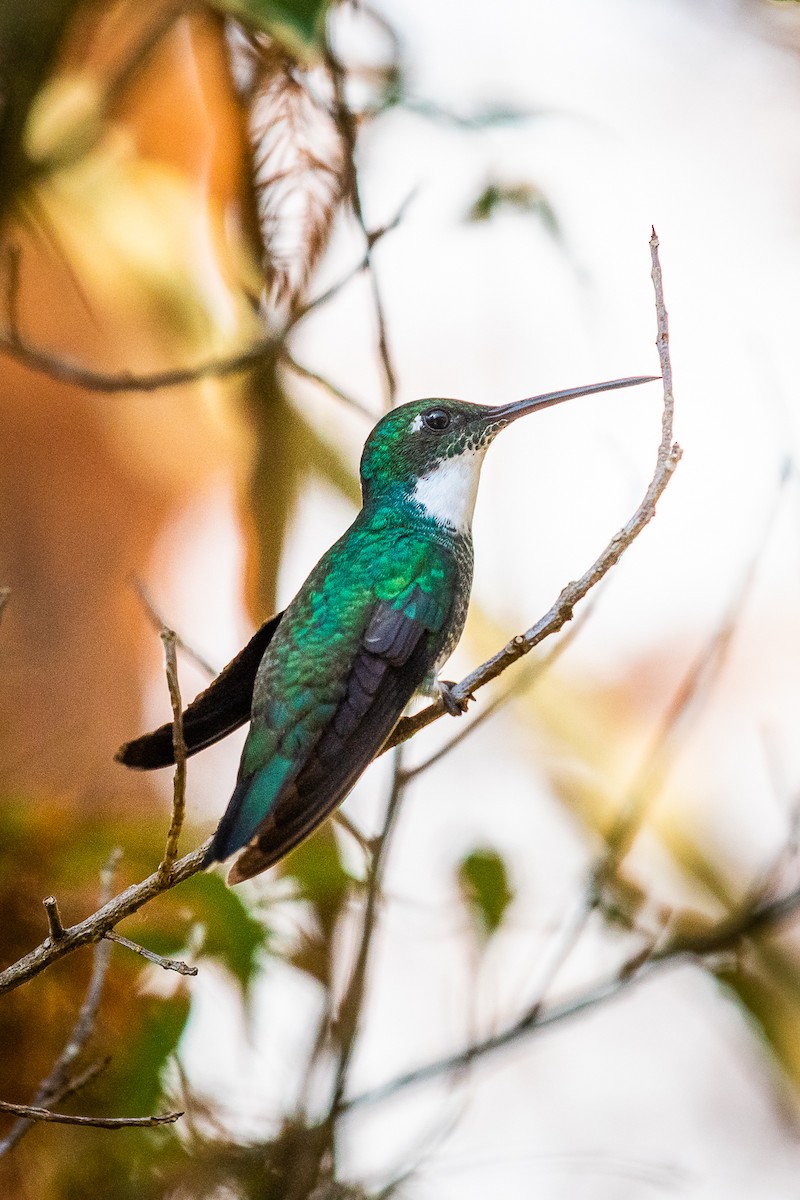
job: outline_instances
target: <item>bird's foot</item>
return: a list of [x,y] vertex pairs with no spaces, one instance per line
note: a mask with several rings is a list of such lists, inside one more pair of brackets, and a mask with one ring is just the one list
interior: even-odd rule
[[467,711],[469,702],[475,700],[474,694],[470,693],[463,699],[454,695],[455,681],[437,680],[437,691],[447,713],[453,717],[459,717]]

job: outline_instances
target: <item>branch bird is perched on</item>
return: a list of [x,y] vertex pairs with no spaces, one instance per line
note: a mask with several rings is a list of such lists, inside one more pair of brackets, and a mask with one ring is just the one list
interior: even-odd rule
[[[265,624],[240,654],[186,710],[183,733],[189,755],[209,745],[251,719],[236,786],[208,851],[207,865],[241,851],[227,878],[235,884],[268,868],[309,835],[333,812],[380,750],[415,693],[439,694],[453,716],[462,710],[437,672],[461,637],[468,608],[473,566],[471,524],[483,457],[496,434],[519,417],[576,396],[633,386],[658,377],[635,377],[570,389],[495,407],[453,400],[425,399],[395,408],[376,425],[366,442],[361,461],[363,506],[352,525],[320,560],[285,611]],[[171,724],[123,746],[116,757],[130,767],[149,769],[173,762]]]

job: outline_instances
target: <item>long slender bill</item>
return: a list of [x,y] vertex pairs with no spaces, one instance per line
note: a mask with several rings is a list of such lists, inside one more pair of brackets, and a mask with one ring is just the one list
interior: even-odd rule
[[492,409],[492,421],[498,420],[509,422],[529,413],[552,406],[575,397],[635,386],[658,380],[660,376],[651,377],[632,377],[577,387],[531,397]]

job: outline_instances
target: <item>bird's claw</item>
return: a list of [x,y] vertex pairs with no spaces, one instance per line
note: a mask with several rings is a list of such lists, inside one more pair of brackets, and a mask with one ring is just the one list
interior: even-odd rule
[[474,694],[470,693],[464,698],[454,696],[455,681],[439,680],[438,685],[439,694],[446,711],[451,717],[459,717],[467,711],[469,702],[475,700]]

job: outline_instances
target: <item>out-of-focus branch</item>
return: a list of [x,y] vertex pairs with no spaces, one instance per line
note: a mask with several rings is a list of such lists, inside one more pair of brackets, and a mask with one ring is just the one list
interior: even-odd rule
[[[598,558],[579,579],[568,584],[545,615],[524,633],[517,635],[496,654],[478,667],[452,689],[454,700],[466,702],[473,693],[497,677],[546,638],[559,631],[573,616],[575,607],[617,562],[655,515],[657,504],[669,483],[682,455],[680,447],[673,440],[674,399],[672,389],[672,374],[669,350],[668,319],[664,301],[657,237],[653,229],[650,245],[658,330],[657,341],[663,381],[662,435],[658,450],[655,471],[642,500],[631,518],[614,536]],[[385,746],[385,750],[404,741],[442,716],[445,711],[442,701],[438,700],[412,716],[401,720]]]
[[359,188],[358,174],[355,161],[356,145],[356,119],[347,102],[346,93],[346,77],[344,68],[328,45],[325,52],[333,86],[334,102],[334,116],[341,133],[347,156],[348,189],[352,210],[364,237],[366,245],[365,261],[369,275],[378,336],[378,351],[384,373],[386,408],[392,408],[395,402],[397,387],[396,373],[389,346],[384,307],[373,260],[373,250],[375,242],[366,225]]
[[96,1127],[113,1130],[134,1127],[148,1128],[173,1123],[183,1116],[182,1111],[145,1117],[127,1117],[109,1118],[57,1113],[45,1108],[16,1104],[0,1100],[0,1111],[15,1115],[32,1122],[48,1122],[64,1124]]
[[194,383],[207,378],[222,378],[243,372],[274,355],[280,343],[280,338],[264,338],[236,355],[222,359],[212,359],[194,366],[173,368],[147,374],[139,374],[131,371],[111,372],[97,371],[68,357],[35,347],[16,334],[8,332],[0,336],[0,353],[4,353],[31,369],[42,373],[54,379],[99,393],[148,392]]
[[65,929],[63,938],[54,943],[47,939],[35,949],[0,973],[0,995],[21,985],[39,974],[54,962],[82,946],[96,942],[126,917],[137,911],[154,898],[197,873],[203,868],[205,856],[210,844],[210,839],[175,863],[169,879],[165,881],[158,870],[142,881],[129,887],[82,921]]
[[[76,1020],[66,1044],[47,1077],[41,1083],[34,1098],[32,1109],[34,1113],[60,1101],[83,1087],[103,1069],[105,1062],[94,1065],[76,1077],[72,1073],[72,1067],[84,1049],[94,1030],[110,958],[111,947],[108,943],[98,942],[94,949],[92,970],[87,990]],[[32,1120],[43,1119],[23,1112],[0,1144],[0,1156],[12,1150],[32,1127]],[[101,905],[109,901],[115,867],[120,853],[114,852],[101,872],[99,898]],[[56,922],[51,915],[51,909],[47,909],[51,933],[49,941],[51,946],[59,945],[65,934],[59,915],[56,921],[61,935],[55,936]],[[57,913],[57,906],[52,896],[53,910]]]
[[625,961],[613,975],[559,1004],[546,1008],[538,1002],[526,1010],[516,1021],[498,1033],[475,1043],[456,1054],[433,1061],[343,1103],[342,1111],[385,1099],[412,1085],[455,1072],[527,1035],[552,1026],[595,1008],[664,968],[688,961],[703,961],[709,957],[732,949],[749,936],[773,927],[795,916],[800,908],[800,887],[778,899],[742,909],[711,928],[695,935],[678,935]]
[[[150,622],[160,635],[162,629],[170,628],[164,620],[156,607],[154,602],[143,582],[138,578],[133,578],[133,586]],[[188,657],[207,675],[212,679],[219,674],[219,669],[209,662],[195,649],[185,641],[177,631],[173,631],[176,647],[182,651]]]
[[339,1051],[332,1097],[327,1120],[333,1126],[340,1113],[347,1084],[348,1074],[363,1009],[368,964],[376,929],[382,886],[392,838],[404,794],[404,782],[399,750],[394,757],[392,778],[385,816],[381,832],[373,844],[373,854],[368,870],[366,894],[358,951],[355,964],[335,1019],[339,1045]]
[[173,784],[172,814],[163,858],[158,873],[166,885],[170,880],[177,856],[178,842],[185,816],[186,796],[187,751],[183,727],[183,708],[177,671],[176,638],[174,631],[163,627],[160,634],[164,648],[166,676],[173,713],[173,748],[176,767]]
[[[372,248],[399,225],[412,196],[408,196],[391,220],[377,229],[365,233],[368,249],[356,266],[322,293],[294,311],[285,327],[270,336],[258,340],[244,350],[227,358],[214,358],[198,364],[148,373],[128,371],[110,372],[96,370],[70,357],[32,345],[19,331],[16,308],[17,302],[19,263],[17,250],[12,246],[6,256],[6,331],[0,334],[0,354],[6,354],[28,368],[56,380],[84,388],[89,391],[110,394],[130,392],[149,393],[164,389],[188,385],[210,378],[223,378],[243,373],[281,353],[289,333],[306,317],[332,300],[356,276],[370,267]],[[295,370],[304,370],[292,363]],[[338,398],[345,399],[343,392]]]
[[607,848],[593,871],[593,889],[595,893],[610,879],[631,846],[649,805],[660,790],[674,757],[677,740],[695,721],[699,705],[708,694],[727,660],[731,644],[758,572],[758,568],[769,542],[769,536],[778,514],[786,485],[790,477],[790,464],[785,464],[774,500],[756,539],[741,579],[717,627],[689,667],[674,694],[627,791],[621,808],[607,837]]
[[296,374],[317,384],[323,388],[332,396],[355,410],[373,422],[376,418],[376,414],[370,412],[362,403],[320,374],[298,363],[285,347],[281,356],[281,362],[287,366]]
[[3,612],[11,596],[11,589],[8,587],[0,587],[0,623],[2,619]]

